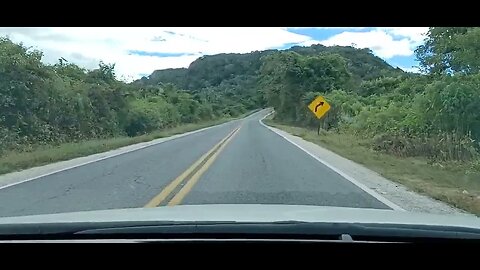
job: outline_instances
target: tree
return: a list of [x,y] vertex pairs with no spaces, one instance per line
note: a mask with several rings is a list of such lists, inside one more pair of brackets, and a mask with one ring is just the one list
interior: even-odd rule
[[480,72],[480,45],[478,41],[480,40],[480,28],[474,27],[434,27],[429,30],[424,44],[420,46],[416,49],[416,56],[420,63],[423,71],[436,75],[461,73],[464,74],[474,74]]

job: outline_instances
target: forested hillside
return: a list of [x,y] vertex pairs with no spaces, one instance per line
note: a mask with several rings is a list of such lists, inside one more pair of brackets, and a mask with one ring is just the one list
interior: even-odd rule
[[12,42],[6,38],[0,38],[0,151],[15,149],[28,149],[38,144],[53,144],[97,138],[107,138],[124,135],[132,136],[185,123],[197,122],[227,116],[235,116],[255,108],[270,106],[275,108],[277,121],[315,128],[319,123],[307,109],[306,105],[317,95],[323,94],[333,107],[320,124],[325,129],[337,132],[346,132],[373,139],[370,148],[400,156],[424,156],[436,160],[472,160],[478,157],[480,133],[480,115],[477,110],[480,103],[480,52],[478,48],[480,33],[479,28],[431,28],[427,41],[415,51],[427,75],[407,73],[392,67],[368,50],[350,47],[313,45],[309,47],[293,47],[287,50],[257,51],[245,54],[222,54],[200,57],[187,68],[156,70],[149,76],[128,84],[115,79],[114,65],[101,63],[96,70],[85,70],[63,59],[53,66],[41,63],[42,53]]
[[[159,86],[170,83],[187,90],[195,96],[199,96],[215,103],[223,97],[228,97],[235,102],[228,105],[235,111],[242,111],[267,105],[274,106],[281,117],[300,122],[308,121],[303,111],[305,99],[311,98],[308,93],[317,91],[328,92],[334,89],[351,89],[365,81],[385,77],[393,77],[405,74],[402,70],[394,68],[381,59],[373,55],[369,49],[356,49],[352,47],[314,45],[309,47],[302,47],[296,46],[284,51],[271,50],[241,54],[222,54],[201,57],[195,61],[187,68],[159,70],[155,71],[149,76],[135,82],[134,85],[149,86]],[[287,93],[286,88],[295,87],[295,93]],[[299,105],[302,109],[298,112],[290,107]],[[285,97],[291,94],[295,96]]]
[[[191,63],[188,68],[156,70],[151,75],[127,84],[117,79],[114,63],[99,63],[98,68],[87,70],[61,58],[53,65],[43,63],[43,53],[0,37],[0,174],[115,149],[127,145],[148,141],[221,123],[255,109],[273,106],[275,113],[266,123],[283,129],[330,150],[412,190],[446,202],[480,215],[480,55],[480,28],[468,27],[436,27],[430,29],[422,45],[414,50],[423,74],[409,73],[393,67],[367,49],[358,49],[351,47],[314,45],[307,47],[295,46],[286,50],[270,50],[239,54],[230,53],[204,56]],[[318,121],[306,106],[318,95],[323,95],[332,107],[325,117]],[[205,162],[213,161],[229,139]]]
[[[265,104],[262,95],[258,91],[258,72],[262,64],[261,57],[274,51],[264,51],[260,52],[256,51],[248,54],[220,54],[201,57],[190,64],[189,69],[170,69],[154,71],[148,78],[142,78],[133,84],[145,86],[157,86],[170,83],[187,90],[194,95],[201,97],[215,104],[220,102],[223,103],[227,102],[229,110],[235,112],[248,110],[256,108]],[[223,97],[228,97],[230,100],[223,100]],[[214,110],[219,110],[219,107],[215,107]]]
[[480,72],[479,51],[480,28],[431,28],[425,43],[416,50],[416,54],[426,75],[388,72],[380,72],[376,78],[369,77],[359,82],[351,79],[354,75],[342,57],[331,55],[305,56],[289,52],[281,52],[270,55],[261,70],[261,89],[264,93],[269,105],[275,107],[277,120],[293,124],[314,127],[319,123],[305,107],[316,95],[323,94],[332,105],[332,109],[321,123],[324,128],[339,132],[351,133],[367,138],[373,138],[370,148],[399,156],[422,156],[438,161],[458,160],[463,161],[478,160],[480,133]]
[[21,44],[16,44],[7,38],[0,38],[0,153],[7,151],[29,151],[40,145],[54,145],[69,142],[77,142],[92,139],[112,138],[118,136],[133,136],[175,126],[184,123],[192,123],[225,117],[236,116],[246,111],[244,107],[237,108],[238,101],[226,93],[199,94],[194,91],[187,91],[171,84],[163,84],[159,86],[145,86],[137,84],[127,84],[115,78],[115,64],[100,63],[98,69],[86,70],[62,58],[56,65],[46,65],[41,62],[42,51],[28,49]]
[[203,57],[192,63],[188,69],[162,70],[156,71],[150,76],[139,81],[143,85],[158,85],[164,83],[172,83],[210,100],[215,100],[215,95],[224,95],[238,101],[241,110],[266,105],[275,107],[277,121],[301,126],[316,127],[319,123],[305,107],[318,94],[325,95],[333,108],[320,123],[323,128],[333,131],[346,132],[374,139],[370,148],[400,156],[424,156],[434,160],[472,160],[478,157],[480,133],[480,114],[477,109],[480,102],[480,51],[478,47],[480,40],[480,28],[431,28],[424,44],[416,50],[416,54],[426,75],[407,73],[392,67],[366,49],[357,49],[350,47],[313,45],[309,47],[295,47],[282,51],[272,50],[247,54],[223,54]]

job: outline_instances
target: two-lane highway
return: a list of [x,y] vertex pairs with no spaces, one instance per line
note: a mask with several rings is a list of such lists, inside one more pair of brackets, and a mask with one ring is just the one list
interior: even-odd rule
[[145,148],[56,173],[30,181],[0,189],[0,216],[13,216],[93,210],[185,204],[283,204],[337,206],[388,209],[389,207],[335,172],[277,134],[262,125],[259,120],[268,113],[264,110],[248,117]]

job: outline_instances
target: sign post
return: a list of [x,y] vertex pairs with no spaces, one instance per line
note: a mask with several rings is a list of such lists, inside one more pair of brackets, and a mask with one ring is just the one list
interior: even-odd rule
[[[309,104],[308,107],[317,118],[320,119],[330,110],[330,106],[328,102],[321,96],[319,96]],[[319,134],[320,126],[320,122],[317,131],[318,136]]]

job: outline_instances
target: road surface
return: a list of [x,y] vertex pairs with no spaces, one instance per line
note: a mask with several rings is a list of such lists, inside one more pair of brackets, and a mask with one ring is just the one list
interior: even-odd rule
[[389,209],[389,207],[358,187],[260,123],[259,120],[269,112],[264,110],[243,119],[234,121],[199,132],[135,151],[113,157],[15,185],[0,189],[0,216],[12,216],[137,207],[151,207],[184,204],[285,204],[335,206]]

